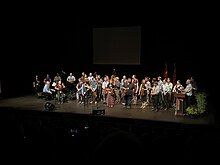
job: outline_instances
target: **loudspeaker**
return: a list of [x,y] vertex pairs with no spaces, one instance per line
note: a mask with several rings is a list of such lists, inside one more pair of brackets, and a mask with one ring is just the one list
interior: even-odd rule
[[103,107],[97,106],[95,107],[93,107],[92,110],[92,115],[105,115],[105,109]]
[[44,105],[44,111],[54,111],[55,109],[55,105],[49,102],[46,102]]

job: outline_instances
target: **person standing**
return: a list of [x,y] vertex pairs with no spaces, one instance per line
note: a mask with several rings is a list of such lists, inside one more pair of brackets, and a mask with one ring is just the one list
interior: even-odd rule
[[74,75],[73,75],[71,72],[67,78],[67,86],[69,91],[72,92],[73,92],[73,91],[75,88],[75,83],[76,79]]
[[128,110],[129,108],[130,110],[132,101],[132,97],[134,90],[134,84],[133,86],[131,78],[128,78],[127,83],[125,87],[126,92],[125,93],[125,105]]
[[40,89],[41,87],[39,77],[37,74],[35,77],[35,81],[34,79],[33,84],[34,91],[37,96],[40,96],[40,91],[41,93]]
[[164,97],[165,101],[164,99],[165,103],[165,110],[168,110],[171,106],[171,97],[173,85],[170,80],[170,78],[167,78],[167,82],[165,83],[164,90]]
[[146,79],[143,79],[140,85],[139,92],[139,94],[142,104],[140,108],[144,109],[146,107],[147,103],[146,99],[147,97],[147,86],[145,80]]
[[186,86],[184,90],[186,97],[186,108],[191,105],[192,105],[193,93],[193,88],[191,82],[191,80],[189,79],[187,79],[186,84]]
[[106,100],[107,106],[112,108],[113,106],[114,108],[115,102],[115,95],[113,81],[111,78],[108,85],[107,86],[107,90],[106,88],[107,93]]
[[159,99],[158,95],[160,91],[160,88],[157,82],[155,81],[152,88],[151,93],[153,105],[153,107],[152,111],[153,111],[157,112],[159,109]]

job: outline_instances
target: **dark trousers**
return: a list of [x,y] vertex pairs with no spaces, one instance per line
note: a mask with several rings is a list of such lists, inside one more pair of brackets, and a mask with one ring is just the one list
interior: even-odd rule
[[152,99],[154,110],[158,110],[159,103],[159,99],[158,95],[152,95]]
[[147,96],[147,94],[143,95],[142,94],[141,99],[142,103],[146,102]]
[[187,96],[186,94],[186,108],[190,106],[191,105],[193,105],[193,96]]
[[125,106],[128,108],[132,107],[131,106],[132,99],[132,95],[125,95]]
[[158,105],[162,107],[163,105],[163,96],[162,92],[159,92],[158,95]]
[[88,98],[89,100],[89,95],[88,91],[83,95],[82,99],[85,107],[87,105],[88,107],[88,100],[89,102]]
[[172,94],[168,93],[164,96],[165,107],[163,108],[168,109],[171,107],[171,95]]

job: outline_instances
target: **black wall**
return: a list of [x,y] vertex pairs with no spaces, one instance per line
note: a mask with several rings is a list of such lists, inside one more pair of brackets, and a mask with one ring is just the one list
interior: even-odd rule
[[[62,26],[47,23],[46,18],[42,21],[38,20],[32,20],[27,28],[27,22],[21,20],[19,28],[11,28],[7,30],[4,39],[4,45],[7,51],[4,52],[2,62],[7,66],[1,65],[2,92],[6,96],[12,96],[31,93],[32,87],[32,79],[35,74],[40,74],[43,78],[47,72],[53,77],[56,72],[62,69],[67,72],[73,72],[78,77],[82,71],[90,72],[94,71],[110,74],[113,68],[117,69],[121,75],[128,73],[132,74],[136,74],[141,78],[146,75],[154,76],[161,75],[166,61],[168,65],[169,76],[172,77],[173,69],[173,64],[176,63],[177,71],[177,79],[181,79],[185,84],[185,79],[190,76],[194,75],[199,85],[203,88],[209,88],[209,81],[206,80],[211,78],[216,62],[214,55],[210,53],[210,39],[212,31],[204,26],[202,21],[198,20],[180,18],[174,19],[161,18],[157,19],[147,17],[143,14],[137,14],[123,15],[125,14],[114,15],[108,14],[102,15],[90,13],[91,14],[82,14],[72,18],[70,25],[68,29],[62,28]],[[113,26],[142,26],[141,66],[133,66],[93,65],[92,34],[92,27],[110,27]]]

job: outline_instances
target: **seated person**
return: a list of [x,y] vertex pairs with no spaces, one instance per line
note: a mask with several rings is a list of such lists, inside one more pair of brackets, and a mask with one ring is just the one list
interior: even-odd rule
[[47,81],[46,82],[43,89],[43,94],[45,95],[46,99],[52,99],[53,97],[53,92],[55,92],[51,89],[50,88],[50,83],[51,82]]

